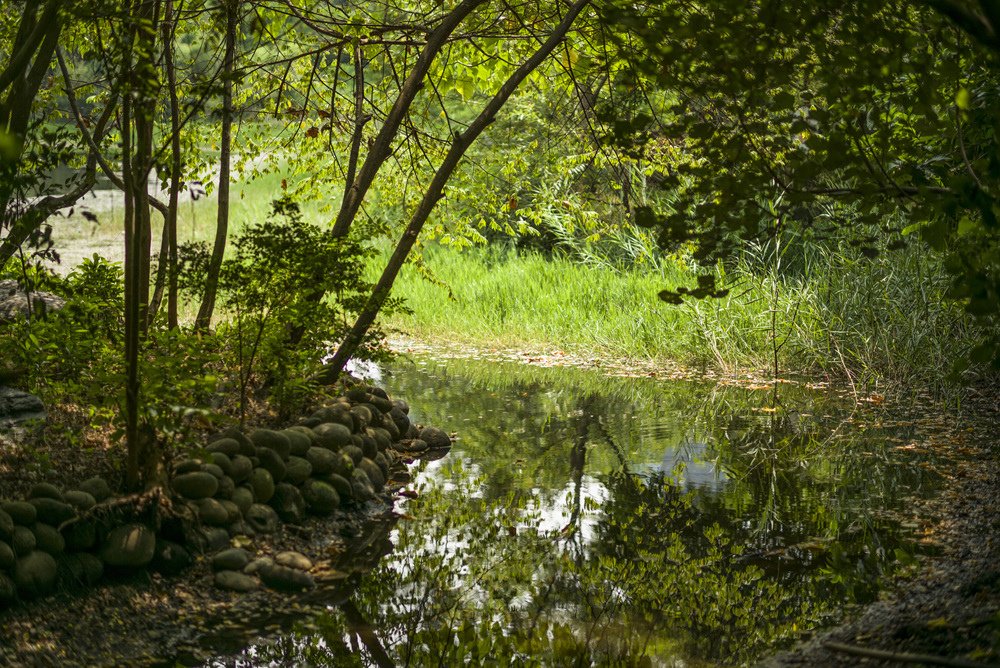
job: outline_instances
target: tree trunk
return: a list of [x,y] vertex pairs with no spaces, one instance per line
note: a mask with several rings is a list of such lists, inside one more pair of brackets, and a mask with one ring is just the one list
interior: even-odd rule
[[578,15],[591,0],[576,0],[563,19],[537,51],[509,77],[479,115],[473,120],[464,133],[456,133],[448,153],[437,170],[430,185],[412,217],[368,300],[351,329],[319,377],[320,382],[331,383],[336,381],[347,362],[362,342],[390,293],[395,280],[398,275],[430,214],[443,195],[445,185],[467,150],[478,137],[493,121],[496,115],[524,79],[541,64],[562,40]]
[[209,328],[214,311],[218,287],[218,283],[228,235],[230,184],[231,138],[233,114],[233,78],[239,3],[235,0],[224,4],[226,15],[226,25],[223,91],[223,105],[221,122],[220,167],[218,193],[218,209],[216,233],[213,251],[209,264],[204,295],[195,323],[196,330],[204,331]]

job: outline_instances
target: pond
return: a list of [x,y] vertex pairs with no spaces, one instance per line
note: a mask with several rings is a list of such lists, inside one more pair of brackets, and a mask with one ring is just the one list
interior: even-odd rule
[[269,621],[282,629],[248,644],[222,635],[210,640],[216,657],[206,665],[450,665],[457,664],[702,666],[751,663],[814,629],[836,622],[850,606],[875,600],[888,575],[934,549],[927,507],[945,481],[941,419],[863,401],[845,391],[803,383],[767,385],[609,377],[593,371],[535,367],[517,364],[419,357],[400,360],[384,371],[380,384],[411,404],[411,418],[458,432],[457,444],[445,457],[416,465],[410,495],[397,504],[396,516],[372,529],[362,554],[345,555],[339,567],[354,572],[336,592],[312,592],[328,599],[324,614]]

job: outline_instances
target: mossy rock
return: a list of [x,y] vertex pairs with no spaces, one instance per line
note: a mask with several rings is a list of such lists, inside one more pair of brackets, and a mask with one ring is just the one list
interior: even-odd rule
[[351,443],[351,430],[342,424],[332,422],[319,425],[313,430],[318,446],[326,448],[335,451]]
[[28,500],[35,508],[37,512],[37,521],[55,526],[59,526],[63,523],[77,516],[76,510],[70,505],[64,502],[53,499],[49,497],[37,497]]
[[13,519],[9,514],[2,510],[0,510],[0,540],[9,540],[13,534],[15,523]]
[[349,480],[355,467],[354,459],[346,452],[341,452],[336,455],[335,460],[330,472],[341,476]]
[[323,475],[332,471],[338,459],[339,455],[327,449],[319,447],[311,447],[306,454],[306,460],[311,466],[314,475]]
[[351,408],[351,413],[354,418],[355,424],[355,432],[363,432],[368,427],[372,420],[372,411],[366,406],[358,405]]
[[401,437],[401,433],[398,426],[396,424],[391,418],[385,417],[380,428],[384,430],[388,436],[389,444],[388,448],[392,446],[390,445]]
[[253,504],[255,500],[252,490],[246,487],[237,487],[234,491],[230,500],[239,508],[241,514],[245,514]]
[[171,484],[175,492],[186,499],[195,500],[211,497],[215,495],[219,487],[219,479],[207,471],[196,471],[173,477]]
[[82,551],[92,549],[97,541],[97,537],[96,524],[91,520],[81,520],[73,522],[62,528],[61,532],[65,542],[66,549],[69,551]]
[[229,514],[223,505],[217,500],[213,498],[207,498],[192,502],[196,509],[198,517],[202,523],[210,526],[221,527],[225,527],[230,523]]
[[356,386],[349,388],[346,393],[346,398],[353,403],[360,403],[367,402],[370,397],[370,392],[371,386],[363,385],[356,385]]
[[319,409],[312,414],[312,418],[320,421],[320,424],[336,423],[342,425],[350,431],[354,429],[355,425],[354,418],[351,413],[349,405],[338,403],[323,407]]
[[287,466],[280,454],[269,448],[262,447],[257,449],[257,454],[259,462],[259,467],[268,471],[271,475],[275,483],[281,482],[284,478],[287,472]]
[[364,451],[359,447],[351,445],[344,448],[342,452],[348,455],[351,459],[356,466],[364,457]]
[[309,558],[299,552],[291,551],[283,551],[274,556],[274,563],[278,565],[303,571],[310,571],[313,567],[313,563]]
[[237,455],[231,459],[232,469],[229,475],[237,484],[244,482],[248,479],[253,469],[253,462],[247,457],[243,455]]
[[79,484],[78,489],[93,496],[98,504],[111,497],[113,492],[110,486],[106,480],[98,475],[87,480]]
[[324,482],[317,480],[311,480],[303,485],[302,491],[302,495],[310,512],[322,516],[327,516],[336,510],[340,504],[340,499],[336,490],[330,485]]
[[15,524],[23,526],[31,526],[37,519],[37,511],[33,505],[25,501],[8,501],[0,504],[0,508],[11,517]]
[[224,437],[210,443],[206,448],[209,453],[216,454],[222,454],[228,457],[232,457],[241,453],[241,446],[239,441],[233,438]]
[[405,400],[399,399],[393,399],[392,402],[394,408],[398,409],[405,415],[409,415],[410,408],[408,404]]
[[64,552],[66,547],[65,539],[57,529],[47,524],[41,523],[36,523],[32,530],[36,540],[36,549],[46,552],[54,556],[56,556]]
[[300,430],[293,427],[281,431],[280,433],[288,439],[290,446],[290,455],[299,457],[303,456],[308,449],[314,445],[314,440],[309,430]]
[[375,457],[379,452],[375,438],[369,434],[364,434],[362,437],[362,446],[361,446],[364,457],[371,459]]
[[280,520],[276,512],[271,507],[256,502],[245,514],[245,520],[257,533],[266,534],[274,533],[279,528]]
[[287,436],[279,432],[267,429],[256,429],[249,436],[250,440],[259,448],[267,448],[275,451],[284,461],[291,453],[291,445]]
[[90,493],[79,490],[71,490],[64,493],[64,500],[77,509],[81,511],[88,511],[98,504],[96,498]]
[[242,511],[235,503],[230,500],[220,500],[219,502],[227,512],[227,525],[242,520]]
[[202,470],[214,476],[218,481],[225,476],[224,471],[218,466],[213,463],[206,463],[202,465]]
[[355,406],[355,408],[365,408],[371,416],[371,418],[368,422],[366,428],[370,428],[382,423],[383,413],[370,403],[362,403]]
[[313,428],[317,426],[323,422],[319,418],[311,417],[305,418],[300,418],[296,426],[297,427],[305,427],[311,430]]
[[369,403],[381,413],[385,414],[391,411],[393,407],[392,401],[386,397],[383,397],[373,393],[372,392],[368,403]]
[[0,571],[0,608],[9,607],[15,603],[17,599],[17,587],[13,579],[12,579]]
[[286,475],[284,481],[292,485],[300,485],[312,475],[313,467],[307,459],[292,455],[289,459],[287,466]]
[[58,578],[58,565],[53,556],[45,552],[35,550],[17,560],[14,571],[14,581],[20,594],[27,598],[38,597],[50,592],[54,587]]
[[142,524],[134,523],[121,526],[114,529],[108,534],[100,551],[101,560],[108,566],[128,568],[136,568],[144,566],[150,563],[154,556],[156,544],[156,535],[150,528]]
[[59,501],[64,500],[61,490],[53,484],[43,482],[33,485],[29,492],[28,499],[47,498]]
[[270,500],[274,493],[275,485],[274,480],[270,472],[263,468],[255,468],[252,472],[249,481],[249,485],[253,492],[256,502],[261,504],[266,503]]
[[364,440],[359,432],[352,434],[352,445],[358,448],[363,450],[364,444]]
[[243,569],[243,572],[248,575],[255,575],[259,573],[261,569],[270,567],[274,565],[273,559],[265,556],[254,559]]
[[230,545],[230,536],[226,529],[219,527],[205,526],[189,531],[186,536],[186,545],[193,551],[200,554],[209,554],[214,553],[226,548]]
[[37,542],[34,534],[29,528],[18,525],[16,526],[11,538],[11,545],[16,555],[20,556],[24,556],[35,550]]
[[219,452],[213,452],[211,455],[211,462],[220,469],[224,475],[231,476],[233,466],[231,457],[225,453]]
[[380,452],[374,459],[375,463],[378,465],[382,472],[385,479],[388,480],[389,477],[390,465],[389,461],[385,453]]
[[425,441],[415,438],[413,439],[404,439],[394,444],[393,448],[399,452],[410,453],[419,453],[428,450],[428,445]]
[[221,500],[227,500],[231,498],[236,486],[232,478],[228,476],[223,476],[219,481],[219,487],[214,497]]
[[91,586],[98,582],[103,576],[104,566],[100,559],[89,553],[70,553],[61,555],[57,560],[59,572],[58,579],[65,586]]
[[222,436],[233,439],[239,444],[238,453],[248,457],[252,457],[257,446],[245,434],[235,427],[230,427],[222,432]]
[[190,566],[193,560],[190,552],[184,546],[172,541],[157,538],[154,554],[154,558],[150,565],[157,572],[167,575],[176,575]]
[[376,427],[371,430],[370,435],[375,439],[378,452],[382,452],[391,447],[393,439],[390,434],[385,428],[380,427]]
[[279,483],[276,487],[274,495],[270,501],[270,505],[284,522],[294,524],[301,524],[305,516],[306,504],[302,494],[297,487],[287,483]]
[[5,570],[9,570],[13,568],[16,562],[16,556],[12,547],[7,542],[0,541],[0,571]]
[[188,458],[182,458],[173,462],[172,468],[174,477],[197,471],[201,471],[203,462],[201,460]]
[[356,502],[365,502],[371,500],[375,497],[375,493],[373,485],[364,470],[357,468],[352,473],[351,483],[353,496]]
[[221,551],[212,557],[212,568],[217,571],[221,570],[240,571],[247,566],[251,559],[250,553],[241,548],[232,548]]
[[315,580],[311,574],[300,570],[276,564],[262,566],[259,570],[259,576],[266,585],[272,588],[285,591],[301,591],[315,587]]
[[442,430],[435,427],[424,427],[420,432],[419,438],[428,444],[428,448],[434,449],[451,448],[451,440],[447,433]]
[[358,465],[359,469],[364,471],[376,492],[380,492],[384,489],[385,483],[385,478],[381,469],[372,459],[364,458]]
[[258,588],[258,583],[256,579],[251,576],[232,570],[221,570],[216,573],[214,577],[214,583],[220,589],[242,593],[246,593],[254,590]]
[[325,479],[337,492],[342,502],[353,501],[353,490],[349,479],[335,473],[330,473]]

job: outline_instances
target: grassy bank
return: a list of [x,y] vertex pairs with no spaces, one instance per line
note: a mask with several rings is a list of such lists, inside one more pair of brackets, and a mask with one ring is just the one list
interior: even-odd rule
[[936,384],[948,373],[951,363],[971,347],[974,334],[959,309],[943,300],[944,284],[934,278],[926,259],[916,251],[902,251],[882,261],[866,261],[844,253],[826,252],[803,261],[795,275],[776,275],[765,268],[743,264],[716,279],[731,291],[723,299],[687,300],[681,305],[669,305],[656,297],[661,289],[695,285],[697,272],[682,262],[662,261],[654,268],[622,270],[606,266],[583,265],[570,259],[487,249],[460,251],[431,245],[423,258],[433,282],[413,266],[406,267],[393,293],[406,299],[413,314],[395,316],[389,324],[418,339],[442,339],[480,345],[559,349],[598,356],[678,361],[691,366],[732,371],[739,369],[772,369],[777,350],[779,372],[823,372],[870,384],[886,379]]

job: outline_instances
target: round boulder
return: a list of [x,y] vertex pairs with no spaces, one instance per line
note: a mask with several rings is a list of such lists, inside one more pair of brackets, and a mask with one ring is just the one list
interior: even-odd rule
[[300,485],[312,475],[313,468],[307,459],[292,455],[289,459],[286,470],[286,475],[284,481],[292,485]]
[[302,457],[308,449],[313,446],[313,439],[310,431],[293,427],[278,432],[283,435],[288,439],[290,446],[290,455]]
[[258,585],[257,581],[251,576],[232,570],[220,570],[215,574],[214,579],[215,585],[221,589],[243,593],[249,592],[257,589]]
[[234,490],[230,500],[236,505],[241,513],[244,514],[248,511],[250,507],[255,501],[255,499],[252,491],[246,487],[238,487]]
[[56,486],[49,483],[42,482],[34,485],[29,492],[29,499],[43,498],[47,498],[59,501],[63,501],[63,494]]
[[58,564],[50,554],[40,551],[33,551],[18,559],[14,572],[14,581],[21,595],[30,598],[49,593],[56,583],[58,576]]
[[219,527],[228,525],[230,523],[229,514],[224,506],[217,500],[213,498],[199,499],[193,503],[196,509],[200,521],[206,525]]
[[257,454],[259,461],[259,466],[267,470],[271,475],[274,482],[281,482],[284,478],[287,472],[287,468],[284,458],[272,449],[263,447],[257,449]]
[[82,482],[79,486],[79,490],[87,493],[94,497],[97,503],[105,501],[112,496],[112,491],[110,486],[104,478],[96,476]]
[[240,571],[247,566],[251,558],[250,554],[245,549],[239,548],[232,548],[222,551],[213,556],[212,561],[212,568],[217,571],[221,570]]
[[172,482],[172,486],[175,492],[187,499],[196,500],[214,496],[218,490],[219,486],[219,479],[210,473],[203,471],[190,472],[175,477]]
[[330,514],[339,507],[340,503],[339,496],[334,488],[330,485],[324,482],[317,480],[311,480],[303,485],[302,495],[310,511],[318,515],[324,516]]
[[36,545],[36,539],[34,534],[29,528],[21,526],[16,526],[11,538],[11,545],[16,555],[21,556],[27,555],[35,549]]
[[342,424],[334,422],[319,425],[313,429],[317,444],[322,447],[332,450],[337,450],[351,443],[351,430]]
[[242,447],[237,439],[225,437],[215,441],[209,444],[206,449],[213,454],[219,453],[228,457],[232,457],[240,453]]
[[419,438],[428,444],[428,448],[433,449],[447,448],[451,447],[451,440],[447,433],[440,429],[433,427],[425,427],[420,430]]
[[249,481],[249,485],[253,492],[255,500],[259,503],[267,503],[274,494],[275,485],[274,480],[270,472],[263,468],[255,468],[252,472]]
[[257,533],[266,534],[274,533],[278,529],[280,520],[276,512],[269,506],[258,503],[251,505],[249,510],[245,513],[245,520]]
[[144,566],[150,563],[154,556],[156,544],[156,535],[149,527],[138,523],[124,525],[116,528],[109,533],[100,551],[101,558],[107,566],[134,568]]
[[154,554],[154,558],[150,566],[158,572],[167,575],[175,575],[186,569],[192,562],[191,554],[185,547],[177,543],[163,539],[157,539]]
[[314,566],[309,558],[299,552],[291,551],[285,551],[277,554],[274,558],[275,564],[304,571],[309,571]]
[[338,459],[338,454],[321,447],[311,447],[306,454],[306,459],[312,468],[313,473],[317,475],[323,475],[332,471]]
[[385,484],[385,478],[381,469],[372,459],[366,458],[359,463],[358,468],[364,471],[369,480],[372,484],[375,491],[380,493],[383,489]]
[[5,542],[0,541],[0,571],[12,569],[16,562],[16,556],[12,547]]
[[14,581],[2,572],[0,572],[0,608],[10,605],[16,601],[17,595],[17,587]]
[[91,549],[96,543],[97,537],[96,526],[94,522],[89,520],[79,520],[69,524],[62,528],[61,532],[65,543],[66,549],[70,551],[82,551]]
[[58,555],[65,551],[66,543],[64,538],[61,533],[52,526],[42,523],[37,523],[32,529],[36,542],[36,549],[46,552],[54,556]]
[[77,490],[71,490],[64,493],[64,500],[71,505],[81,511],[87,511],[94,507],[97,503],[96,498],[89,493]]
[[291,454],[291,445],[287,436],[279,432],[266,429],[256,429],[249,436],[250,440],[259,448],[268,448],[274,451],[284,460]]
[[94,584],[102,578],[104,569],[103,564],[95,555],[87,553],[65,554],[58,558],[59,580],[67,586],[78,586],[82,585],[89,586]]
[[23,526],[30,526],[37,520],[37,511],[33,505],[25,501],[10,501],[0,504],[0,509],[10,516],[15,524]]
[[243,455],[237,455],[231,459],[231,469],[230,476],[236,484],[246,481],[249,477],[253,469],[253,462],[247,457]]
[[62,501],[59,501],[49,497],[39,497],[28,500],[35,508],[37,512],[37,521],[55,526],[59,526],[63,523],[76,516],[76,510],[70,505]]
[[311,574],[300,570],[276,564],[262,566],[258,572],[262,580],[271,588],[289,591],[299,591],[315,587],[315,580]]

